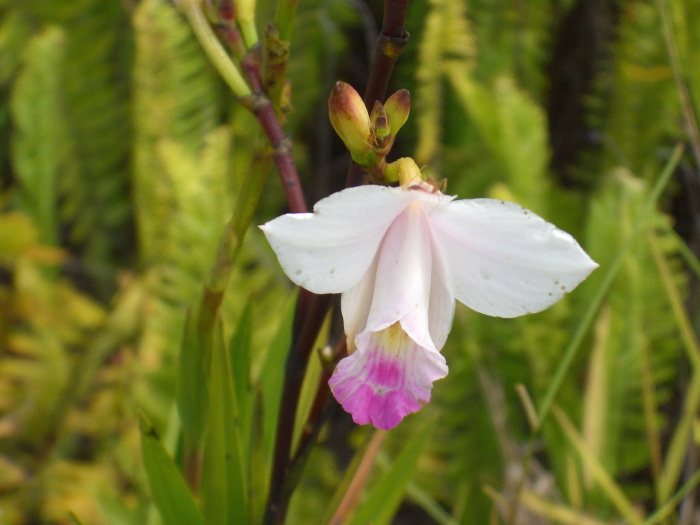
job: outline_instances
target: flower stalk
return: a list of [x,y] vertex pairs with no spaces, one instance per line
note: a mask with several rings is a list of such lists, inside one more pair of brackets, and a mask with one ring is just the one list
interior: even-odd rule
[[256,0],[233,0],[235,8],[237,24],[243,37],[243,40],[247,49],[252,49],[257,43],[259,39],[255,22],[255,18]]
[[205,52],[222,77],[229,86],[236,97],[243,98],[251,95],[251,90],[239,70],[234,64],[214,32],[202,8],[200,0],[180,0],[180,7],[190,23],[196,36]]
[[235,12],[235,8],[232,0],[205,0],[205,14],[210,22],[236,59],[242,60],[246,54],[246,48],[236,22]]

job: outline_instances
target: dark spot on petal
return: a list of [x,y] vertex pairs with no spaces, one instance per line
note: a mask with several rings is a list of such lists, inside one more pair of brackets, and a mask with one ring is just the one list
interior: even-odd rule
[[294,271],[295,275],[301,275],[302,272],[301,269],[298,269]]

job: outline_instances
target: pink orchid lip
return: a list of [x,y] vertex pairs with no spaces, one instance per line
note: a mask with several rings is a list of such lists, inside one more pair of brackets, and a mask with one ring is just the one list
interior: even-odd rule
[[368,332],[360,335],[360,349],[340,362],[329,383],[334,395],[357,424],[371,424],[377,428],[387,430],[393,428],[407,415],[421,409],[424,404],[430,401],[433,382],[444,377],[448,373],[444,358],[439,352],[426,350],[414,342],[398,323],[379,332]]

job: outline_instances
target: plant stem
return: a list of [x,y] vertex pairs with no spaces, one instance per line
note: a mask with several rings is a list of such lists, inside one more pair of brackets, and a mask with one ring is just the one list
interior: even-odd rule
[[340,525],[344,524],[357,506],[362,492],[366,485],[372,472],[373,468],[377,461],[377,457],[387,433],[385,430],[375,430],[372,436],[368,446],[364,453],[353,478],[343,498],[330,521],[330,525]]
[[253,92],[240,71],[226,52],[206,18],[199,0],[181,0],[181,8],[187,17],[201,45],[213,64],[230,87],[240,102],[254,114],[264,130],[273,148],[273,157],[281,178],[290,209],[294,213],[305,212],[307,208],[292,155],[291,142],[282,129],[270,100],[262,93],[256,80],[260,77],[259,70],[253,75],[254,65],[247,64],[247,72],[255,92]]
[[289,41],[291,36],[292,25],[299,2],[299,0],[278,0],[276,8],[275,19],[275,25],[279,33],[279,38],[284,41]]
[[[375,47],[375,51],[368,81],[363,99],[368,110],[370,112],[375,102],[385,100],[387,87],[395,64],[400,54],[408,41],[409,34],[403,27],[408,6],[408,0],[385,0],[384,7],[384,15],[382,28]],[[347,174],[346,186],[350,187],[364,184],[368,181],[366,174],[358,165],[352,162]]]
[[290,456],[298,402],[310,354],[326,313],[330,306],[332,297],[328,295],[316,295],[301,288],[298,301],[292,337],[292,343],[286,363],[282,402],[279,410],[273,467],[267,508],[264,524],[283,524],[291,494],[282,490],[291,466]]
[[408,40],[409,34],[403,27],[409,0],[386,0],[384,6],[384,18],[381,32],[377,40],[371,71],[364,98],[365,105],[370,111],[375,101],[384,100],[389,81],[396,61]]
[[237,97],[245,97],[250,95],[251,91],[240,72],[233,62],[216,36],[203,11],[199,0],[187,0],[181,2],[181,8],[188,19],[200,44],[211,61],[226,82]]
[[[302,289],[298,301],[291,349],[287,360],[282,404],[279,414],[274,462],[268,504],[264,523],[271,525],[284,522],[292,490],[284,488],[292,466],[299,470],[303,465],[304,451],[317,433],[323,421],[321,413],[330,392],[326,385],[321,385],[314,401],[314,410],[306,423],[312,430],[307,430],[299,443],[303,443],[295,457],[291,459],[291,447],[294,430],[297,404],[309,356],[324,317],[330,307],[331,302],[329,296],[316,296]],[[385,0],[382,31],[378,39],[364,100],[369,111],[375,100],[383,100],[396,61],[407,41],[408,34],[403,27],[409,0]],[[349,169],[347,186],[359,185],[364,179],[364,172],[353,162]],[[341,345],[336,354],[337,358],[345,347]],[[288,196],[291,210],[292,203]]]
[[261,94],[255,94],[242,101],[253,113],[265,132],[273,148],[273,158],[280,176],[291,213],[303,213],[307,211],[307,207],[298,176],[292,152],[291,140],[283,131],[273,106],[269,99]]

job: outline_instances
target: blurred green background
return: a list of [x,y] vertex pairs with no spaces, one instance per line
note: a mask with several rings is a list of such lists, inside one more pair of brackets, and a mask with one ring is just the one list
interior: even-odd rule
[[[601,267],[573,293],[546,312],[514,320],[487,318],[460,306],[445,351],[451,374],[434,385],[432,402],[388,434],[352,523],[441,524],[698,524],[700,364],[697,291],[700,201],[698,113],[700,102],[700,4],[695,0],[433,0],[411,2],[405,27],[412,34],[391,81],[390,91],[406,88],[412,93],[412,113],[389,159],[412,155],[433,179],[448,179],[447,192],[465,198],[488,196],[516,201],[574,235]],[[261,224],[287,210],[274,168],[250,172],[251,158],[265,148],[256,120],[235,100],[202,51],[184,16],[167,0],[0,0],[0,524],[157,524],[163,522],[153,503],[159,490],[145,474],[142,452],[162,444],[178,467],[181,442],[175,399],[185,320],[213,266],[217,243],[247,176],[269,175],[252,223]],[[211,506],[219,481],[205,458],[204,523],[260,523],[295,293],[257,227],[251,227],[238,255],[222,306],[221,344],[228,349],[238,413],[245,422],[239,430],[240,494],[247,512],[219,519]],[[309,204],[343,187],[349,159],[327,120],[327,96],[337,79],[363,90],[383,5],[377,0],[301,0],[294,22],[289,73],[292,109],[286,122]],[[287,523],[322,523],[354,452],[370,434],[335,407],[311,454],[292,501]],[[259,1],[256,22],[261,32],[274,16],[274,1]],[[143,439],[139,427],[139,411],[148,421]],[[320,366],[314,354],[310,373],[318,375]]]

